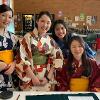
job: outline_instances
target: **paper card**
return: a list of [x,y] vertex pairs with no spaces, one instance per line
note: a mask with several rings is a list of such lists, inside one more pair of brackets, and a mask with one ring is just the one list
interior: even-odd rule
[[81,96],[75,97],[77,96],[68,96],[68,100],[94,100],[94,98],[90,96],[86,97],[86,96],[79,97]]
[[75,21],[79,21],[80,20],[79,16],[75,16]]
[[84,13],[80,13],[80,21],[84,21],[85,19],[85,14]]
[[86,23],[90,25],[92,25],[91,21],[92,17],[93,16],[87,16],[86,19]]
[[97,16],[92,16],[91,21],[92,24],[96,24],[97,20]]

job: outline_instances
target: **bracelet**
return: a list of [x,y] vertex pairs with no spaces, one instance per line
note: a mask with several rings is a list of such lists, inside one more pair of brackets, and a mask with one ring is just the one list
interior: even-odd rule
[[50,80],[46,75],[45,77],[49,83]]

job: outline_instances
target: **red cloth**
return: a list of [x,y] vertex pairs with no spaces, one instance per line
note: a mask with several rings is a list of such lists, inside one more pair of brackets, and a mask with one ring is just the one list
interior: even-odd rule
[[97,38],[96,41],[97,45],[97,49],[100,49],[100,38]]
[[[71,77],[69,76],[67,68],[67,63],[66,66],[65,66],[60,70],[56,72],[56,80],[57,80],[59,84],[56,85],[56,91],[65,91],[70,90],[70,85],[69,87],[70,79],[71,78],[73,77],[74,79],[75,77],[80,78],[82,74],[83,70],[84,71],[83,67],[76,68],[78,69],[73,73]],[[91,60],[90,58],[91,64],[91,70],[92,68],[91,75],[89,77],[89,82],[88,91],[96,91],[95,88],[99,88],[100,90],[100,67],[97,65],[95,60]]]

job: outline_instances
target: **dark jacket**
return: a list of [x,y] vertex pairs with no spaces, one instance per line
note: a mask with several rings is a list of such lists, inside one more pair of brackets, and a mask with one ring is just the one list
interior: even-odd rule
[[[54,39],[61,49],[63,53],[65,59],[66,57],[67,59],[69,52],[68,46],[70,39],[74,36],[78,34],[69,33],[69,34],[64,37],[64,41],[63,41],[56,37],[57,38],[53,37],[51,38],[55,38]],[[88,57],[93,58],[96,56],[96,52],[92,50],[86,42],[85,43],[85,47],[86,53]]]

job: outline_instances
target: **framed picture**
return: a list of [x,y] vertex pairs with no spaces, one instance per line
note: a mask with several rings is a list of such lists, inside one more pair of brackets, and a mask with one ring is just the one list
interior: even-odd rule
[[28,32],[33,30],[34,26],[34,14],[22,14],[23,26],[23,32]]

